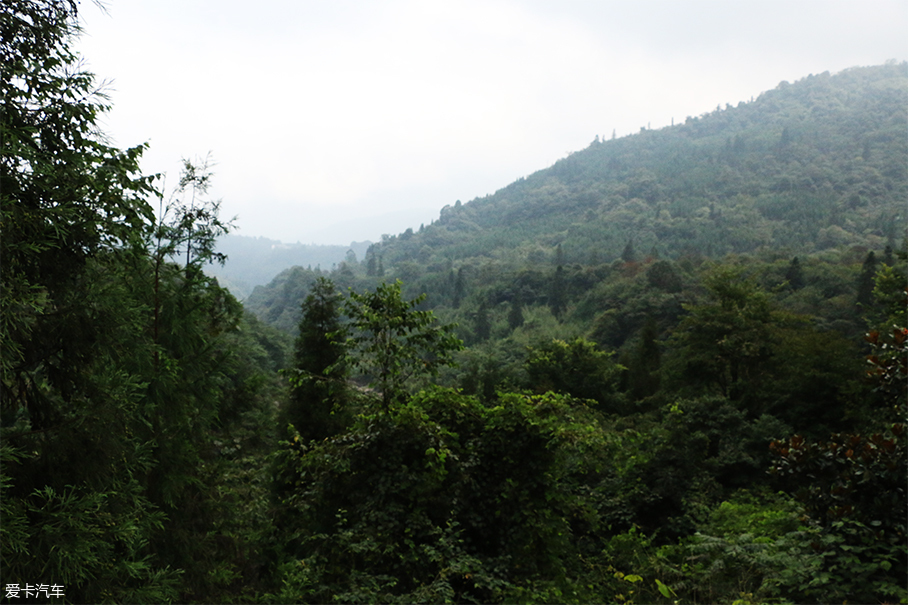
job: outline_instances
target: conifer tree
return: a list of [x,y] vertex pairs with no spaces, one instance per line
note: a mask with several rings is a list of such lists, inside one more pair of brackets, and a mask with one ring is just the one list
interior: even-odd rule
[[639,400],[654,394],[658,391],[660,384],[659,370],[661,365],[661,355],[657,340],[658,336],[658,328],[654,319],[648,316],[640,333],[640,340],[630,360],[628,371],[629,375],[628,380],[629,394],[633,400]]
[[869,251],[863,263],[861,271],[859,275],[856,288],[857,292],[856,297],[856,303],[860,305],[865,306],[872,304],[873,300],[873,293],[877,262],[874,251]]
[[549,306],[552,312],[556,317],[560,317],[564,310],[566,302],[564,271],[563,267],[560,265],[557,267],[551,283],[549,298]]
[[508,316],[508,325],[513,330],[523,325],[524,321],[522,297],[518,291],[514,296],[511,302],[510,310]]
[[370,277],[377,275],[378,268],[377,267],[377,261],[375,249],[375,243],[368,248],[367,254],[367,260],[366,275]]
[[489,315],[487,302],[482,301],[479,306],[474,317],[474,337],[476,342],[483,342],[488,340],[491,334],[491,324]]
[[346,400],[346,367],[344,363],[343,331],[340,321],[340,313],[343,302],[332,281],[324,277],[318,277],[302,305],[302,315],[299,325],[299,334],[295,346],[293,388],[283,419],[292,424],[304,440],[320,440],[333,435],[342,429],[349,414],[344,408]]
[[804,285],[803,271],[800,264],[798,257],[794,257],[791,262],[785,275],[785,279],[793,290],[801,289]]
[[623,262],[628,263],[637,261],[632,239],[628,241],[622,253],[621,258]]
[[465,294],[465,280],[462,266],[457,271],[454,283],[454,290],[452,302],[452,306],[455,308],[459,307]]

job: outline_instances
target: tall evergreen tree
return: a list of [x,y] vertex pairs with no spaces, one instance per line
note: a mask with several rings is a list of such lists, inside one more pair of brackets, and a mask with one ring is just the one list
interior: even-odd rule
[[377,261],[375,249],[375,243],[368,248],[367,254],[367,258],[366,275],[370,277],[377,275],[378,268],[377,267]]
[[465,279],[462,267],[457,270],[455,282],[454,283],[454,289],[452,303],[453,308],[459,308],[465,294]]
[[872,304],[873,298],[874,281],[876,273],[877,263],[874,251],[870,251],[865,258],[858,279],[856,286],[856,303],[860,305],[865,306]]
[[628,391],[632,399],[639,400],[654,394],[659,390],[660,384],[659,372],[661,364],[661,355],[658,340],[658,328],[654,318],[648,316],[640,332],[640,340],[630,360],[628,371]]
[[794,257],[790,263],[785,275],[785,279],[793,290],[800,290],[804,285],[804,281],[803,272],[798,257]]
[[513,330],[523,325],[524,321],[522,295],[518,292],[512,297],[508,318],[508,325]]
[[302,438],[309,440],[320,440],[333,435],[342,429],[349,414],[344,408],[346,397],[346,368],[343,362],[344,353],[343,338],[340,314],[343,301],[332,281],[320,276],[313,285],[309,294],[302,304],[302,315],[299,325],[299,334],[295,346],[293,388],[289,402],[282,418],[292,423]]
[[636,255],[633,244],[633,240],[629,239],[622,253],[621,258],[623,262],[628,263],[634,262],[637,260]]
[[560,317],[565,309],[566,301],[564,269],[560,264],[557,267],[551,282],[549,296],[549,306],[552,312],[556,317]]
[[491,322],[489,316],[488,306],[486,302],[482,300],[474,316],[474,338],[476,342],[483,342],[489,339],[491,335]]
[[895,262],[894,257],[894,253],[893,249],[891,245],[887,245],[884,250],[884,256],[882,260],[882,263],[890,267],[894,266]]

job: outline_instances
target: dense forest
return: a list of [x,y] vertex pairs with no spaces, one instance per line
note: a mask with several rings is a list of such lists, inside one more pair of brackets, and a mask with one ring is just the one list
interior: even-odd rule
[[293,267],[251,294],[244,307],[209,271],[225,257],[216,245],[233,228],[207,194],[214,175],[204,162],[186,161],[176,189],[166,191],[139,167],[144,148],[110,147],[97,125],[109,106],[71,48],[79,32],[75,1],[10,1],[2,7],[2,290],[0,294],[0,572],[3,602],[498,603],[908,603],[908,435],[908,250],[905,209],[908,190],[908,63],[895,63],[814,76],[661,130],[601,141],[487,197],[446,207],[432,224],[389,237],[329,269]]

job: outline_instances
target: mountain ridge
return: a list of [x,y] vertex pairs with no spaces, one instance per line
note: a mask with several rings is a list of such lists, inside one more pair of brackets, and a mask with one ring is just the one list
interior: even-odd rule
[[[784,82],[748,102],[715,110],[671,126],[605,141],[594,139],[590,145],[487,196],[441,208],[439,219],[421,228],[386,237],[368,249],[361,263],[345,263],[330,275],[344,287],[363,288],[382,280],[401,278],[409,295],[428,293],[428,307],[452,306],[458,272],[488,280],[534,268],[556,265],[596,268],[643,255],[661,258],[720,258],[729,254],[781,254],[790,258],[850,247],[864,250],[894,248],[905,234],[905,201],[908,197],[908,143],[903,135],[908,125],[908,63],[902,62],[808,76],[793,83]],[[309,290],[304,282],[317,276],[296,268],[285,271],[271,284],[257,288],[246,301],[266,322],[280,316],[283,329],[292,331],[299,298]],[[536,300],[545,298],[537,289]]]
[[[508,223],[568,212],[608,209],[601,207],[639,200],[655,211],[666,210],[683,217],[723,198],[794,191],[801,195],[812,191],[821,194],[843,188],[828,172],[845,168],[851,178],[861,178],[862,166],[829,166],[820,161],[820,147],[841,151],[849,147],[873,170],[879,170],[883,179],[899,179],[899,192],[904,194],[904,140],[893,133],[905,126],[906,63],[869,68],[853,68],[832,76],[827,73],[805,78],[791,85],[784,81],[775,89],[762,93],[756,100],[687,119],[686,123],[603,142],[595,143],[489,195],[456,207],[444,207],[435,225],[454,231],[467,231],[475,227],[493,228]],[[895,146],[895,152],[882,155],[893,160],[886,166],[873,166],[873,152],[884,146]],[[832,120],[840,121],[833,132],[824,132],[820,127]],[[619,240],[610,254],[614,259],[626,243]],[[809,160],[815,169],[805,174],[799,166]],[[891,209],[896,195],[882,200]],[[772,205],[773,200],[763,199],[756,204]],[[631,203],[629,210],[645,210]],[[846,136],[852,137],[851,143],[841,140]],[[603,184],[618,185],[603,190]]]

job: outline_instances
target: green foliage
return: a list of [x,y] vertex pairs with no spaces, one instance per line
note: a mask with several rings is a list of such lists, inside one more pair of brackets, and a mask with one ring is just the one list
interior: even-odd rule
[[142,496],[139,484],[133,478],[111,485],[108,493],[88,492],[71,486],[60,492],[49,486],[31,493],[27,499],[10,499],[10,492],[5,493],[9,505],[4,511],[4,525],[11,522],[20,538],[7,546],[12,552],[4,562],[4,577],[23,581],[40,570],[40,578],[53,578],[53,582],[67,587],[67,595],[91,602],[126,600],[133,602],[157,602],[174,600],[178,597],[179,571],[159,567],[147,550],[148,534],[162,530],[164,516]]
[[789,286],[794,290],[801,289],[804,285],[804,275],[798,257],[794,257],[791,262],[785,274],[785,279]]
[[607,448],[594,416],[581,404],[567,397],[507,395],[496,407],[486,407],[453,391],[433,390],[418,394],[408,405],[395,407],[390,414],[363,417],[346,433],[307,448],[288,444],[295,469],[294,492],[283,503],[289,526],[296,529],[286,545],[291,558],[283,568],[286,579],[280,601],[412,602],[416,601],[481,602],[557,600],[572,601],[595,599],[578,581],[578,560],[569,537],[595,521],[595,515],[573,478],[595,470]]
[[872,302],[877,262],[874,251],[869,251],[864,261],[858,280],[856,290],[857,290],[856,301],[857,305],[867,306]]
[[904,581],[908,566],[908,533],[903,512],[907,506],[904,473],[908,460],[904,424],[895,424],[887,432],[868,435],[832,435],[828,441],[813,442],[796,435],[785,441],[773,441],[771,448],[778,458],[772,470],[784,487],[802,501],[808,513],[822,530],[803,549],[813,552],[816,559],[810,581],[803,580],[793,587],[802,594],[858,602],[908,597]]
[[908,290],[905,262],[904,258],[901,263],[902,267],[885,265],[878,270],[874,282],[873,296],[878,312],[870,314],[869,319],[875,320],[879,327],[887,330],[893,326],[908,326]]
[[872,349],[867,361],[869,366],[867,374],[875,386],[874,391],[881,406],[892,420],[902,422],[908,415],[908,326],[908,290],[905,265],[908,254],[900,252],[901,266],[884,265],[877,273],[873,292],[876,312],[868,314],[868,323],[873,327],[864,337]]
[[784,320],[780,313],[773,310],[768,296],[753,282],[744,278],[732,269],[723,268],[703,280],[712,301],[702,305],[688,307],[689,315],[680,324],[674,335],[684,366],[685,377],[690,381],[700,380],[717,387],[721,394],[734,400],[747,399],[764,376],[775,345],[773,324]]
[[139,255],[152,213],[143,196],[152,191],[150,178],[138,176],[138,160],[143,147],[122,151],[106,145],[94,130],[97,118],[107,108],[93,90],[92,76],[82,71],[69,45],[77,31],[75,5],[65,2],[12,2],[2,6],[3,106],[0,131],[3,146],[0,215],[3,227],[0,251],[4,266],[0,291],[0,336],[2,340],[0,430],[3,446],[3,537],[0,557],[5,579],[23,581],[67,581],[68,597],[75,601],[128,600],[156,602],[173,598],[179,575],[150,558],[145,545],[163,521],[144,493],[139,479],[151,466],[149,441],[131,435],[141,427],[142,379],[123,367],[149,349],[129,341],[142,325],[143,305],[130,297],[121,269]]
[[489,313],[487,304],[484,301],[480,303],[478,308],[474,317],[474,338],[476,342],[482,342],[488,340],[491,334],[491,323],[489,317]]
[[550,291],[548,299],[549,306],[553,314],[557,317],[563,313],[566,305],[565,280],[563,267],[559,264],[557,267],[551,282]]
[[227,257],[215,250],[216,239],[230,231],[231,223],[223,223],[219,215],[220,202],[204,198],[210,186],[213,175],[209,166],[210,158],[199,162],[183,159],[179,181],[166,206],[161,208],[155,230],[155,258],[159,264],[165,259],[182,262],[187,272],[187,279],[192,268],[197,270],[213,261],[223,265]]
[[830,528],[801,542],[802,559],[798,562],[800,567],[807,567],[807,573],[794,574],[789,570],[783,570],[780,575],[778,592],[787,593],[798,602],[884,602],[897,599],[901,601],[908,599],[908,589],[905,585],[906,566],[905,540],[882,539],[879,529],[851,520],[835,521]]
[[901,328],[896,326],[892,328],[891,332],[888,338],[875,331],[871,331],[866,338],[873,348],[873,354],[866,357],[871,368],[866,371],[870,378],[875,379],[876,385],[875,391],[882,401],[884,408],[889,414],[899,420],[905,419],[908,405],[908,328]]
[[670,261],[660,260],[653,263],[646,271],[646,275],[650,285],[671,293],[678,292],[682,289],[683,284],[681,278],[677,273]]
[[519,294],[512,299],[510,308],[507,319],[509,327],[513,330],[523,325],[525,320],[523,312],[523,304]]
[[756,487],[765,481],[765,469],[769,462],[767,444],[773,437],[788,434],[788,426],[769,416],[751,420],[739,409],[719,397],[678,400],[663,409],[661,421],[657,423],[647,416],[622,420],[620,455],[613,461],[614,469],[596,488],[608,496],[608,505],[602,509],[603,518],[618,532],[637,527],[648,534],[660,533],[659,541],[674,540],[691,534],[706,512],[739,487]]
[[639,341],[635,350],[628,355],[627,370],[627,389],[630,399],[638,401],[653,395],[659,391],[660,385],[661,353],[658,341],[658,329],[653,317],[648,317],[641,331]]
[[556,339],[542,345],[530,348],[527,356],[526,367],[530,388],[537,393],[552,391],[568,394],[575,397],[595,401],[601,410],[611,412],[620,410],[622,401],[615,389],[618,375],[624,369],[611,360],[612,354],[598,349],[596,344],[580,337],[568,342]]
[[872,528],[855,521],[836,521],[829,530],[822,530],[814,524],[805,525],[806,518],[801,507],[781,494],[739,492],[713,509],[701,523],[696,533],[675,543],[656,546],[652,540],[634,530],[612,537],[606,550],[617,569],[632,569],[641,576],[653,578],[657,585],[655,591],[642,584],[640,597],[649,602],[660,602],[659,593],[668,597],[659,587],[663,585],[672,589],[681,602],[704,603],[796,602],[802,603],[851,602],[882,602],[904,598],[903,569],[904,550],[900,545],[880,540]]
[[814,561],[800,552],[800,543],[816,534],[799,527],[799,507],[781,497],[754,496],[743,492],[713,509],[697,533],[677,544],[664,546],[652,555],[651,563],[687,601],[698,603],[737,602],[777,602],[780,596],[780,585],[797,577],[799,581],[808,578]]
[[401,281],[390,284],[384,283],[378,286],[374,292],[361,294],[351,292],[345,307],[346,314],[350,319],[351,336],[347,340],[347,359],[351,367],[359,369],[372,378],[372,385],[380,391],[384,411],[389,412],[392,403],[403,401],[405,396],[404,386],[409,381],[420,377],[436,375],[440,367],[450,364],[452,353],[462,348],[462,342],[453,335],[453,325],[438,326],[432,312],[419,310],[415,307],[426,297],[421,296],[409,301],[402,300]]
[[905,520],[901,512],[905,505],[904,469],[908,461],[905,424],[895,424],[885,433],[875,433],[868,436],[835,434],[827,441],[811,442],[798,435],[781,442],[773,441],[771,448],[779,457],[772,470],[796,496],[802,500],[812,517],[828,523],[843,518],[853,518],[905,537]]
[[720,267],[703,279],[710,298],[706,303],[686,306],[690,314],[680,322],[673,335],[674,355],[670,366],[675,372],[675,386],[700,384],[704,392],[720,392],[755,418],[767,412],[775,415],[796,429],[819,434],[842,426],[849,375],[856,377],[856,350],[836,333],[821,333],[811,327],[804,318],[782,311],[752,278],[744,278],[736,268]]

